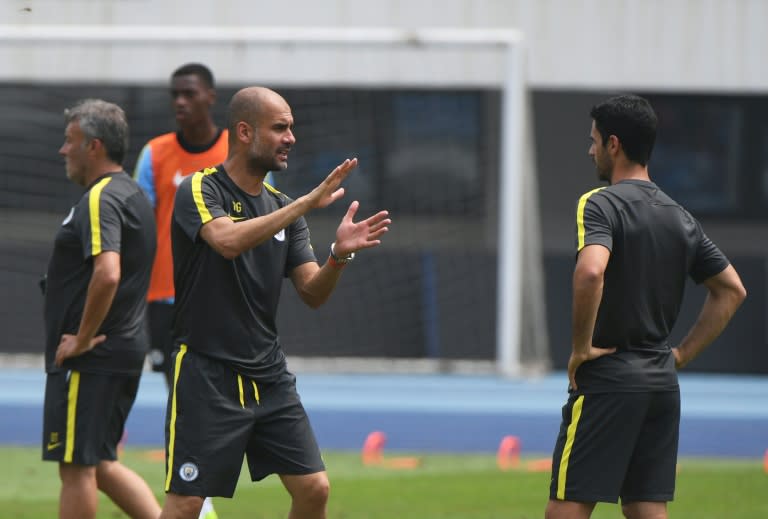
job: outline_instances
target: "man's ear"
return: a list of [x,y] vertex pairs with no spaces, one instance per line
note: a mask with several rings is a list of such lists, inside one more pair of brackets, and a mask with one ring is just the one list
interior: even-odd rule
[[247,123],[243,121],[239,121],[236,125],[237,138],[242,141],[248,142],[252,139],[252,135],[253,131],[252,127]]
[[613,153],[617,153],[621,148],[621,143],[616,135],[609,135],[608,140],[607,147],[609,152]]
[[104,148],[103,143],[100,139],[93,137],[95,138],[92,138],[88,141],[87,146],[88,150],[92,152],[96,152]]

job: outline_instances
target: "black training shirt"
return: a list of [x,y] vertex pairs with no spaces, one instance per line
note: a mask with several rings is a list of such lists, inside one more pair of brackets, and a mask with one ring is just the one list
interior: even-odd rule
[[[148,200],[134,180],[123,171],[104,175],[92,183],[76,205],[69,212],[56,235],[47,273],[47,282],[44,306],[44,316],[46,331],[46,371],[50,373],[65,369],[96,373],[136,374],[141,372],[148,345],[144,323],[146,297],[156,245],[156,233],[153,209]],[[106,340],[87,353],[66,360],[60,369],[54,365],[55,354],[62,334],[77,334],[82,316],[88,287],[93,271],[93,258],[106,250],[120,253],[121,278],[114,300],[96,335],[105,334]]]
[[182,344],[199,353],[227,363],[237,372],[262,381],[271,380],[284,369],[285,357],[280,347],[276,323],[276,314],[283,280],[296,267],[306,262],[317,261],[311,247],[309,231],[305,219],[301,217],[266,241],[231,260],[224,258],[198,235],[202,226],[215,218],[226,217],[237,223],[273,212],[293,202],[290,198],[266,184],[259,195],[250,195],[241,190],[229,177],[221,165],[195,173],[184,180],[177,191],[171,229],[176,297],[175,301],[174,340],[177,346]]
[[593,338],[593,345],[606,348],[617,347],[617,352],[583,364],[576,372],[576,381],[580,392],[668,390],[677,388],[677,377],[668,337],[678,317],[687,277],[699,283],[723,271],[729,264],[728,260],[704,233],[698,221],[650,181],[626,180],[610,186],[590,191],[580,198],[577,209],[577,252],[587,245],[599,244],[611,251],[605,274],[602,299],[599,307]]

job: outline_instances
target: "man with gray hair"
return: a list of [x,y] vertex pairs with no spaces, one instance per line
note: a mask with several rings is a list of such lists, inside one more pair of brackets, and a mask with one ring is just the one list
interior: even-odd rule
[[61,482],[59,518],[84,519],[96,517],[99,489],[103,491],[131,518],[156,519],[160,513],[160,506],[146,482],[137,474],[117,461],[117,446],[137,392],[147,344],[143,323],[150,273],[155,250],[155,226],[152,208],[143,192],[122,167],[128,139],[128,126],[123,109],[103,100],[87,99],[65,111],[65,140],[59,152],[65,159],[67,177],[87,190],[64,219],[56,235],[47,273],[44,312],[46,335],[45,369],[47,373],[45,395],[42,451],[44,460],[58,462]]

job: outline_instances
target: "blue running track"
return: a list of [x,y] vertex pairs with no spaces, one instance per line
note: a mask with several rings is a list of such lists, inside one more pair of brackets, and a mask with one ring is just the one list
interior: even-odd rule
[[[558,429],[561,409],[566,399],[566,377],[564,373],[554,373],[541,378],[512,380],[489,376],[437,375],[383,375],[298,373],[298,386],[322,449],[360,450],[367,435],[376,429],[387,434],[386,450],[450,452],[495,452],[503,436],[514,435],[520,439],[523,453],[550,454]],[[768,377],[706,375],[685,373],[680,376],[682,392],[682,410],[680,454],[686,456],[762,457],[768,448]],[[44,375],[39,369],[0,369],[0,444],[40,445]],[[128,445],[162,447],[166,391],[163,379],[155,373],[145,371],[136,403],[127,424]]]

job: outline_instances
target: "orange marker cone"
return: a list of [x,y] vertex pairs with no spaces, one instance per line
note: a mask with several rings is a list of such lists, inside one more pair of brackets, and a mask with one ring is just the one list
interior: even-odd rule
[[404,457],[384,458],[382,461],[383,466],[392,469],[415,469],[421,466],[421,458],[417,457],[409,457]]
[[519,465],[521,444],[519,438],[515,436],[508,435],[504,437],[500,443],[497,455],[497,461],[498,467],[502,470],[507,470],[515,468]]
[[765,452],[764,461],[764,470],[767,474],[768,472],[768,448]]
[[364,465],[373,465],[380,464],[382,461],[384,446],[386,442],[386,434],[380,431],[374,431],[367,436],[362,449],[362,460]]
[[529,472],[547,472],[551,471],[552,467],[552,458],[544,458],[540,459],[532,460],[527,463],[526,468]]

